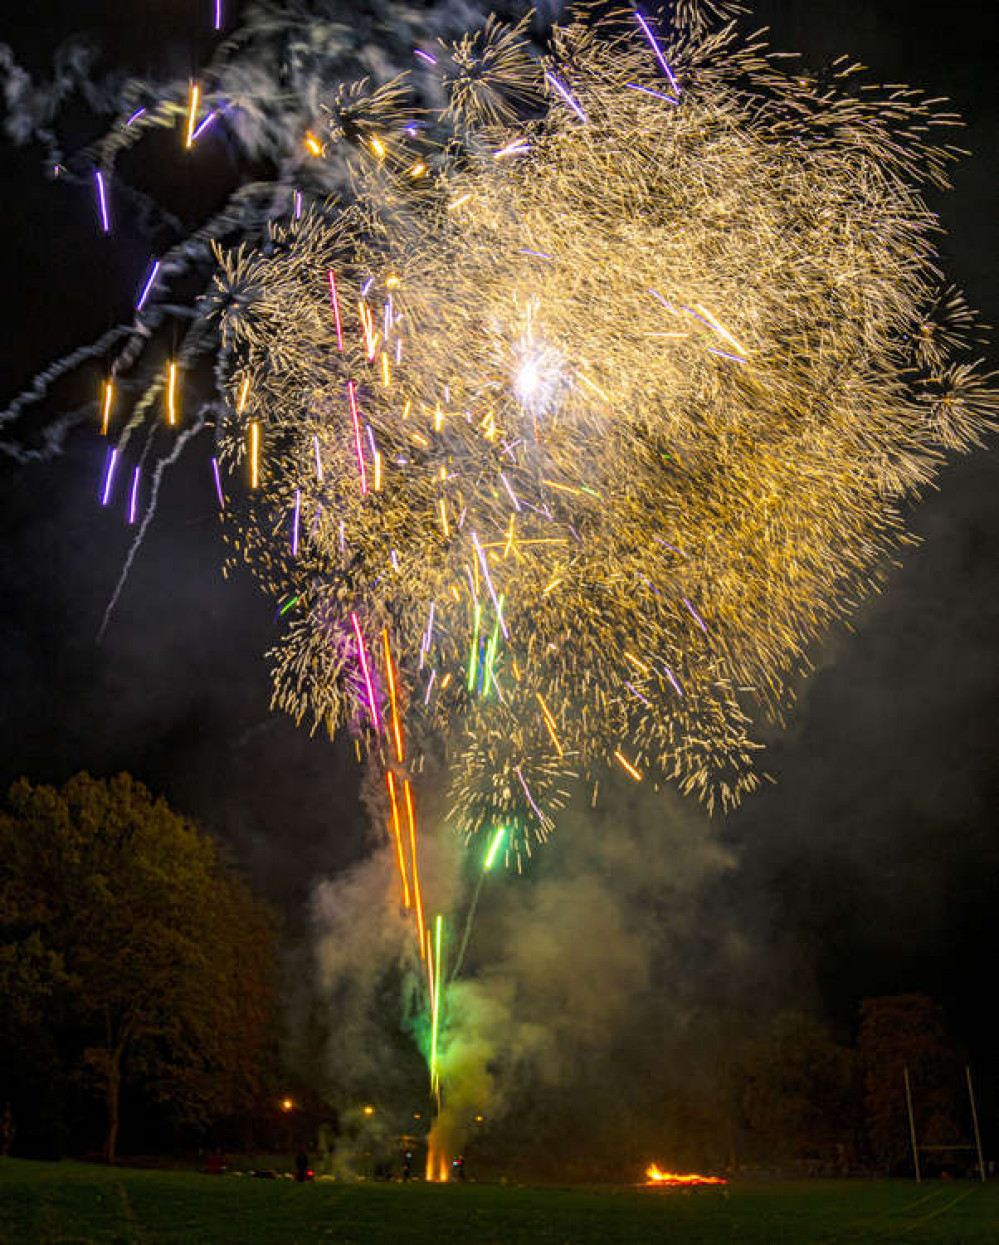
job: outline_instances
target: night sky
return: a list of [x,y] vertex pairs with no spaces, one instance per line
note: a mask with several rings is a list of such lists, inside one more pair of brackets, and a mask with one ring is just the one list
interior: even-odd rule
[[[999,888],[999,457],[993,449],[955,462],[910,517],[922,543],[891,576],[887,591],[813,654],[816,668],[784,733],[769,733],[766,767],[777,780],[719,828],[741,863],[720,882],[711,903],[739,907],[758,944],[794,979],[788,985],[844,1027],[864,995],[920,990],[938,997],[977,1060],[997,1062],[999,1027],[989,1016]],[[82,768],[102,776],[126,769],[226,841],[259,888],[294,915],[314,883],[358,857],[368,836],[358,798],[359,771],[349,744],[314,738],[270,710],[265,651],[275,636],[272,607],[245,578],[225,581],[205,437],[166,479],[160,509],[103,641],[95,638],[130,539],[119,514],[96,506],[105,445],[91,430],[80,430],[57,458],[24,464],[0,458],[3,540],[0,556],[0,778],[60,782]],[[813,67],[847,51],[882,80],[908,82],[952,99],[968,123],[958,141],[975,153],[956,168],[954,193],[939,200],[947,233],[941,245],[946,271],[990,323],[999,323],[996,221],[999,217],[999,85],[993,61],[999,42],[999,9],[967,0],[932,6],[905,0],[774,0],[754,6],[778,46],[801,51]],[[126,226],[109,243],[97,233],[90,191],[46,180],[38,147],[4,147],[0,240],[6,292],[0,363],[0,403],[7,402],[41,365],[99,334],[124,313],[149,259],[150,243]],[[27,68],[43,71],[54,48],[71,33],[88,30],[108,49],[107,64],[125,58],[135,71],[187,74],[193,67],[191,34],[206,26],[206,3],[160,3],[153,22],[135,5],[38,0],[5,10],[0,35]],[[49,421],[96,390],[100,372],[90,367],[21,423],[17,444],[31,446]],[[208,184],[225,171],[205,167],[177,172]],[[191,188],[180,185],[174,203],[183,211]]]

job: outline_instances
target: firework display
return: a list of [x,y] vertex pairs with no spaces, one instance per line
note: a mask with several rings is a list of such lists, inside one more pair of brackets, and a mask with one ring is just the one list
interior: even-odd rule
[[[184,82],[117,81],[111,130],[84,151],[65,156],[18,69],[7,96],[24,100],[54,178],[83,186],[92,235],[109,248],[152,200],[127,186],[117,166],[146,137],[169,130],[180,167],[217,142],[243,162],[225,203],[193,230],[163,211],[154,255],[140,254],[127,322],[47,368],[0,416],[5,430],[67,373],[100,359],[103,368],[86,414],[107,445],[94,499],[135,529],[101,634],[153,518],[164,474],[206,429],[215,434],[202,477],[234,567],[246,565],[275,604],[272,704],[315,731],[349,734],[366,769],[363,797],[386,827],[382,895],[404,937],[408,984],[427,1006],[422,1044],[434,1101],[426,1177],[446,1180],[462,1103],[449,990],[464,965],[480,898],[503,868],[522,870],[578,786],[596,803],[605,782],[671,784],[713,809],[730,809],[759,784],[760,725],[782,721],[815,643],[883,584],[893,555],[909,542],[905,508],[934,481],[948,454],[976,446],[995,423],[997,400],[974,314],[938,271],[939,222],[925,195],[947,187],[956,117],[910,88],[872,86],[845,57],[817,76],[743,29],[744,8],[727,0],[678,0],[666,18],[650,10],[581,7],[542,38],[535,15],[457,33],[453,6],[426,4],[418,31],[381,0],[359,7],[366,55],[354,58],[339,3],[310,11],[259,0],[227,34],[228,7],[211,0],[202,16],[219,36],[207,63]],[[452,881],[420,836],[416,806],[433,806],[441,784],[439,829],[472,849]],[[17,450],[21,461],[59,450],[77,411],[47,428],[44,448]],[[720,1183],[649,1166],[649,1186]],[[369,77],[345,80],[346,60],[362,59]],[[52,109],[74,83],[65,75],[52,89]],[[400,46],[413,69],[392,77]]]
[[[858,67],[842,60],[818,81],[731,26],[707,27],[700,7],[663,29],[638,11],[579,16],[553,33],[550,57],[534,62],[520,32],[492,23],[474,39],[419,54],[450,94],[445,114],[425,122],[392,93],[351,130],[354,197],[275,224],[268,247],[221,252],[216,292],[230,409],[219,438],[223,469],[249,479],[248,503],[226,508],[234,548],[281,603],[285,627],[274,650],[275,704],[331,732],[348,727],[408,783],[429,748],[449,768],[451,824],[485,851],[503,826],[505,861],[519,864],[549,832],[575,778],[597,785],[608,764],[633,781],[673,781],[711,806],[731,806],[758,783],[753,721],[780,718],[812,641],[881,583],[890,553],[906,541],[902,506],[935,476],[946,452],[974,445],[995,416],[995,395],[974,356],[975,322],[957,292],[940,288],[933,245],[937,224],[920,188],[944,185],[953,150],[933,138],[951,119],[911,90],[856,87]],[[316,148],[342,140],[346,126],[335,110]]]

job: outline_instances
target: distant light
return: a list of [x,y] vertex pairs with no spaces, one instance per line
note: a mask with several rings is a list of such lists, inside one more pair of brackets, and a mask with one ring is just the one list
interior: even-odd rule
[[289,1098],[284,1098],[281,1103],[281,1109],[286,1112],[290,1112],[294,1106],[293,1100]]
[[374,1106],[370,1105],[365,1105],[363,1108],[363,1112],[365,1116],[370,1117],[375,1114],[375,1110]]

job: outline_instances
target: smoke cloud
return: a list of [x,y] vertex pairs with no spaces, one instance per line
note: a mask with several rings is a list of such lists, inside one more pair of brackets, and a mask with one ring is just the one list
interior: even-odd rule
[[[608,788],[595,809],[580,804],[566,812],[554,839],[523,878],[496,868],[485,876],[462,972],[447,988],[438,1046],[443,1105],[432,1126],[431,1148],[448,1159],[465,1152],[472,1170],[634,1177],[650,1156],[723,1161],[727,1134],[715,1117],[698,1122],[714,1101],[722,1113],[727,1039],[742,1014],[770,1003],[764,970],[748,917],[718,910],[720,893],[737,864],[716,824],[662,791],[619,785]],[[412,1114],[432,1115],[425,1063],[414,1052],[427,1053],[426,990],[409,923],[399,907],[393,854],[387,844],[347,875],[319,886],[314,911],[319,979],[329,1024],[323,1071],[344,1105],[371,1098],[400,1135],[413,1131]],[[479,862],[444,827],[424,837],[427,906],[449,914],[446,946],[453,961],[481,874]],[[361,1148],[348,1138],[351,1159],[361,1162],[375,1138],[370,1129]],[[393,1133],[383,1129],[376,1139],[386,1162],[392,1159]]]

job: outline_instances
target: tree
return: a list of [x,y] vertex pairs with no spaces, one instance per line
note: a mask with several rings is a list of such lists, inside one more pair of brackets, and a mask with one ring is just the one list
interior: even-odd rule
[[12,786],[0,823],[0,984],[7,985],[13,1013],[39,1028],[39,1011],[46,1009],[41,1029],[59,1025],[74,1070],[96,1081],[102,1095],[106,1120],[104,1152],[109,1163],[116,1157],[122,1088],[129,1075],[184,1122],[202,1123],[238,1109],[255,1091],[273,995],[273,929],[269,914],[224,861],[212,840],[126,774],[106,782],[80,773],[59,790],[22,781]]
[[960,1087],[960,1065],[940,1006],[928,997],[911,994],[866,999],[861,1005],[857,1048],[864,1074],[865,1104],[868,1137],[875,1158],[889,1170],[909,1161],[912,1153],[905,1097],[905,1071],[909,1072],[918,1142],[922,1145],[955,1145],[962,1139],[955,1123],[955,1096]]
[[854,1146],[854,1059],[851,1050],[838,1045],[818,1019],[788,1011],[775,1017],[763,1033],[748,1047],[744,1057],[742,1104],[748,1126],[766,1141],[769,1150],[786,1158],[840,1162]]

